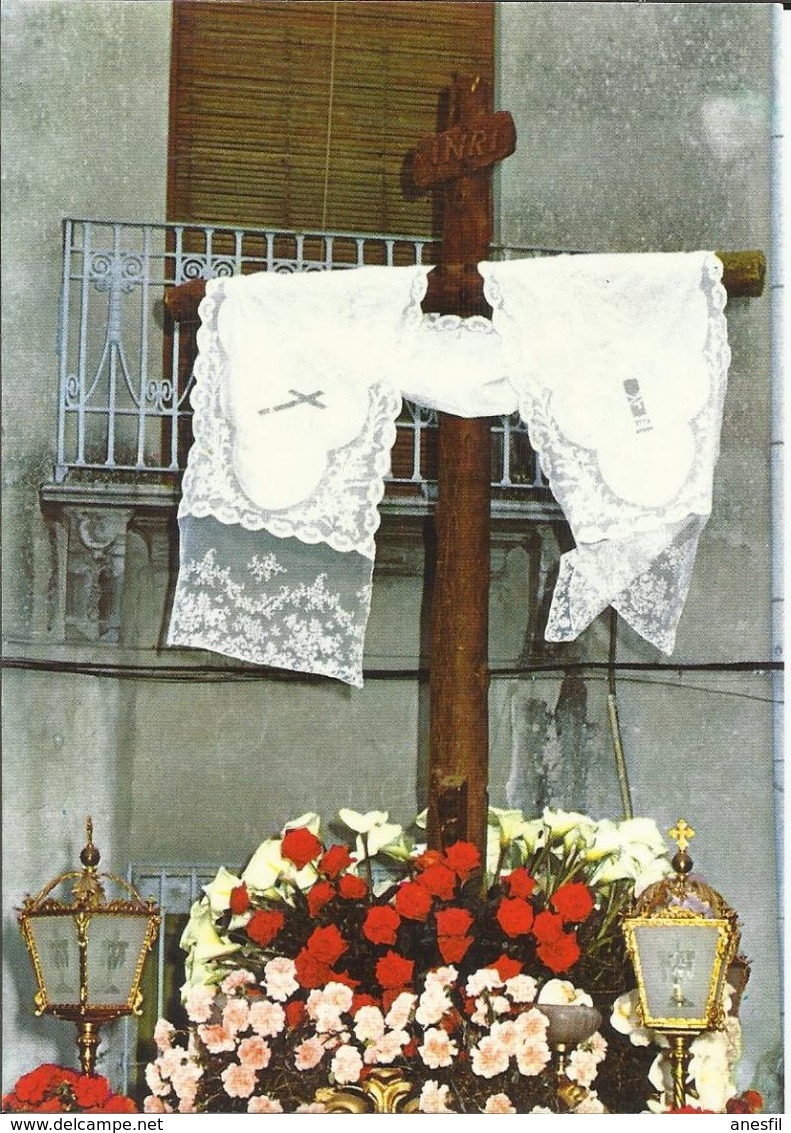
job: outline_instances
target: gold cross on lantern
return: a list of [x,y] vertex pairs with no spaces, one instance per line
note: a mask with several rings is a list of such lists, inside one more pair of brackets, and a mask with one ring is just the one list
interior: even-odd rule
[[681,817],[675,825],[668,832],[670,836],[676,843],[680,852],[686,851],[690,841],[695,835],[694,829]]

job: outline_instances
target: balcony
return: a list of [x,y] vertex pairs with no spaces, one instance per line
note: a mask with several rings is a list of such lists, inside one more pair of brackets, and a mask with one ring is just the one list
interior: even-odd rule
[[[118,641],[129,529],[138,529],[149,546],[169,538],[191,437],[191,394],[196,328],[173,322],[164,304],[166,289],[190,281],[240,273],[345,270],[372,264],[399,266],[431,261],[432,243],[424,238],[384,234],[282,232],[215,225],[154,224],[70,218],[64,221],[62,284],[58,333],[58,396],[56,456],[52,479],[39,489],[44,515],[60,526],[66,578],[62,615],[64,640]],[[402,533],[415,532],[432,510],[436,494],[436,412],[404,402],[382,508],[384,533],[397,524]],[[559,516],[519,416],[495,418],[492,427],[492,516],[494,528],[504,533],[527,521],[556,520]]]

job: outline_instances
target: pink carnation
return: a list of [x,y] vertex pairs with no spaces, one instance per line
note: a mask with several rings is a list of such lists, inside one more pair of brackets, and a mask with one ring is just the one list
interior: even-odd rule
[[492,1035],[486,1035],[472,1052],[472,1069],[476,1075],[486,1078],[490,1078],[506,1071],[509,1065],[509,1056],[506,1044],[499,1037]]
[[276,1099],[272,1098],[267,1095],[259,1095],[250,1098],[247,1109],[247,1113],[282,1113],[283,1109],[281,1103]]
[[455,1043],[451,1041],[446,1031],[438,1028],[430,1028],[425,1031],[423,1044],[418,1049],[424,1064],[432,1069],[450,1066],[453,1060],[453,1056],[459,1051]]
[[275,1000],[283,1002],[298,989],[299,985],[295,977],[296,969],[294,961],[286,957],[277,957],[265,964],[264,973],[264,981],[268,995]]
[[363,1061],[359,1051],[354,1047],[347,1045],[339,1047],[332,1061],[331,1070],[337,1084],[355,1083],[359,1080],[363,1065]]
[[150,1095],[145,1097],[143,1104],[143,1112],[161,1114],[167,1112],[164,1104],[160,1098],[153,1095]]
[[252,973],[244,969],[237,969],[228,974],[222,982],[220,986],[222,991],[227,995],[231,995],[238,987],[255,983],[255,978]]
[[490,1096],[487,1100],[483,1111],[488,1114],[513,1114],[517,1112],[507,1095],[503,1093],[498,1093]]
[[171,1023],[164,1019],[159,1019],[156,1023],[153,1036],[155,1044],[160,1051],[165,1051],[171,1049],[172,1045],[172,1039],[175,1033],[175,1027]]
[[243,1066],[238,1063],[231,1063],[221,1074],[225,1091],[229,1097],[236,1097],[245,1098],[251,1096],[256,1084],[256,1075],[254,1070],[247,1066]]
[[216,1054],[226,1051],[233,1051],[236,1045],[234,1035],[222,1024],[203,1024],[198,1027],[198,1033],[209,1053]]
[[203,1023],[209,1019],[215,997],[215,989],[201,984],[190,988],[185,997],[184,1003],[190,1021],[194,1023]]
[[283,1007],[278,1003],[274,1003],[268,1000],[260,1000],[255,1002],[250,1006],[249,1019],[249,1024],[253,1031],[264,1037],[275,1037],[284,1029],[286,1017]]
[[271,1051],[269,1045],[258,1035],[243,1039],[239,1046],[238,1056],[241,1064],[255,1071],[263,1069],[270,1063]]
[[242,998],[234,998],[227,1001],[223,1011],[222,1022],[228,1031],[235,1033],[246,1030],[249,1026],[249,1004],[247,1000]]
[[540,1074],[550,1059],[550,1050],[545,1041],[538,1041],[531,1043],[527,1043],[517,1051],[517,1063],[520,1073],[526,1076],[534,1076]]
[[321,1041],[316,1037],[312,1037],[302,1042],[295,1050],[295,1065],[298,1070],[305,1071],[312,1069],[320,1062],[324,1054],[324,1047]]

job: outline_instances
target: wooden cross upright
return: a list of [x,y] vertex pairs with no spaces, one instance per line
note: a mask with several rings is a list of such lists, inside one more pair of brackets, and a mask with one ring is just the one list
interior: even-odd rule
[[[440,413],[438,436],[438,499],[436,511],[437,557],[432,613],[430,665],[429,844],[437,849],[461,838],[473,842],[485,853],[488,806],[488,621],[490,570],[491,423],[488,418],[466,419]],[[491,167],[516,149],[516,130],[509,112],[492,113],[490,84],[477,77],[471,80],[456,78],[450,90],[445,131],[421,139],[411,157],[411,177],[416,189],[439,188],[442,237],[437,265],[429,275],[423,310],[465,316],[492,316],[476,264],[488,258],[492,232]]]

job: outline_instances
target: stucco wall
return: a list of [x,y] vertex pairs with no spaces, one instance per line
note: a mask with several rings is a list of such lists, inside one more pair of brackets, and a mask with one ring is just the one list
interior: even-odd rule
[[[770,186],[771,12],[764,5],[734,4],[503,3],[499,5],[499,105],[514,114],[519,140],[517,151],[499,170],[499,237],[501,244],[627,252],[770,247]],[[652,815],[666,829],[682,812],[699,832],[691,851],[701,872],[736,906],[744,922],[743,947],[754,966],[743,1014],[746,1042],[743,1075],[749,1077],[757,1062],[771,1063],[779,1049],[773,786],[769,677],[670,670],[620,679],[620,714],[636,812]],[[770,298],[768,289],[760,300],[734,299],[726,307],[732,358],[712,516],[700,542],[693,579],[671,663],[724,663],[771,659],[769,466],[771,426]],[[659,654],[622,626],[618,641],[619,661],[656,661]],[[588,657],[607,658],[601,618],[579,641]],[[601,695],[593,718],[604,723]]]
[[[427,694],[415,678],[369,680],[361,693],[327,682],[278,680],[174,683],[16,672],[5,679],[4,812],[4,1088],[39,1059],[71,1059],[71,1034],[30,1015],[32,983],[11,911],[23,895],[75,860],[89,809],[107,866],[122,871],[128,860],[223,860],[233,867],[289,817],[317,808],[330,820],[341,806],[384,809],[406,822],[425,801]],[[520,4],[499,4],[498,102],[515,116],[520,145],[498,174],[501,243],[625,251],[768,246],[769,15],[756,5]],[[60,218],[65,215],[157,220],[164,217],[170,5],[159,0],[76,0],[29,3],[3,3],[4,259],[4,588],[7,655],[176,665],[189,657],[156,649],[168,595],[167,553],[152,570],[139,532],[129,536],[122,645],[78,650],[54,639],[46,618],[56,556],[36,493],[51,473],[55,435],[57,309],[60,277]],[[692,852],[702,870],[742,914],[745,950],[755,966],[745,1007],[744,1083],[759,1073],[766,1088],[779,1043],[769,677],[672,670],[620,679],[618,696],[636,810],[669,827],[683,812],[699,832]],[[733,360],[713,514],[701,546],[674,662],[765,660],[769,652],[769,303],[735,299],[728,311]],[[495,676],[491,693],[491,802],[532,808],[544,800],[618,818],[620,809],[601,679],[568,680],[538,672],[519,681]],[[366,659],[368,667],[417,667],[424,625],[423,550],[388,522],[382,542]],[[511,665],[529,652],[526,600],[530,571],[528,545],[512,538],[494,551],[492,660]],[[601,621],[553,659],[602,661],[607,657],[606,625]],[[655,652],[622,627],[617,647],[620,661],[657,660]]]
[[[157,1],[79,0],[2,0],[3,281],[3,623],[5,656],[26,656],[40,647],[46,657],[63,657],[47,629],[48,593],[53,583],[53,546],[38,503],[38,487],[52,476],[57,398],[57,327],[62,264],[62,217],[77,216],[156,220],[164,218],[169,67],[170,4]],[[59,870],[73,868],[84,841],[84,818],[92,813],[104,866],[122,872],[128,852],[129,779],[119,742],[127,723],[126,693],[118,684],[52,674],[6,673],[3,689],[3,953],[3,1089],[41,1060],[74,1061],[73,1027],[32,1017],[32,976],[12,911],[26,893],[34,893]]]

